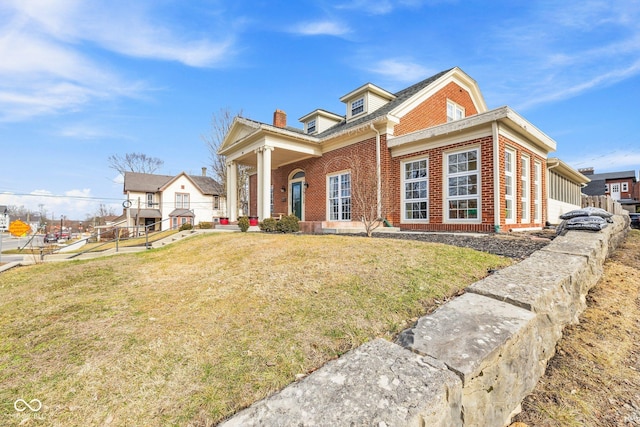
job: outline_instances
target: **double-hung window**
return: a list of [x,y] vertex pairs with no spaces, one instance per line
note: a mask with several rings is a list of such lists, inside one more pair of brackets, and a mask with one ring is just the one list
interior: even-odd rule
[[461,152],[453,153],[446,155],[447,187],[447,214],[449,220],[476,220],[480,219],[479,208],[480,202],[479,185],[480,187],[479,164],[479,149],[475,149]]
[[347,221],[351,220],[351,176],[350,172],[339,173],[328,177],[328,198],[329,220],[338,221],[342,220]]
[[152,193],[148,192],[147,194],[146,192],[146,202],[147,208],[152,208],[154,205],[154,193]]
[[515,197],[516,192],[515,185],[515,153],[511,150],[505,150],[505,216],[506,222],[515,222]]
[[542,164],[538,161],[534,161],[534,185],[533,189],[534,193],[534,222],[540,222],[542,217]]
[[189,209],[189,194],[187,193],[176,193],[175,204],[175,208],[178,209]]
[[428,159],[406,161],[402,165],[403,207],[403,220],[428,220]]
[[529,187],[530,159],[526,156],[521,156],[521,207],[522,213],[521,219],[522,223],[528,223],[530,220],[530,192]]
[[316,130],[316,121],[315,119],[307,122],[307,133],[310,134],[314,133]]
[[350,103],[352,104],[351,105],[351,116],[354,116],[364,112],[364,98],[360,98]]
[[465,112],[464,108],[457,104],[453,102],[448,100],[447,103],[447,123],[452,121],[461,119],[465,117]]

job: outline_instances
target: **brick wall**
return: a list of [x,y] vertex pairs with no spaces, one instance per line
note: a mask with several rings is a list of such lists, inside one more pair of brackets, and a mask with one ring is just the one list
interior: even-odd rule
[[[501,216],[500,221],[501,231],[507,231],[521,228],[540,227],[544,226],[547,218],[547,193],[546,170],[546,158],[540,157],[524,147],[500,134],[499,139],[500,186],[501,190],[500,195]],[[504,190],[506,183],[504,171],[505,171],[505,151],[507,147],[515,152],[515,161],[514,180],[516,187],[516,196],[515,200],[516,216],[515,223],[507,224],[504,209],[506,205],[506,196]],[[521,178],[522,156],[526,155],[530,158],[529,173],[529,193],[530,197],[529,210],[529,222],[525,223],[522,222],[522,206],[521,202],[522,194]],[[542,197],[541,218],[539,222],[534,222],[534,193],[533,189],[534,179],[534,164],[536,161],[540,162],[542,169],[541,173]]]
[[[393,213],[392,219],[393,224],[407,230],[448,231],[490,232],[494,231],[493,194],[493,150],[492,137],[489,136],[446,146],[417,152],[407,155],[393,158],[391,166],[392,172],[391,180],[398,190],[393,197],[393,202],[397,208]],[[444,224],[445,214],[443,210],[445,199],[443,178],[444,174],[443,168],[445,152],[462,150],[466,148],[480,148],[481,210],[482,223],[464,224],[466,223]],[[429,158],[429,223],[401,223],[401,216],[400,207],[402,202],[401,175],[401,165],[404,160],[414,158],[425,157]]]
[[447,98],[465,108],[465,115],[470,116],[478,113],[468,92],[464,89],[452,81],[442,89],[408,113],[401,119],[399,124],[395,126],[394,134],[398,136],[441,124],[447,123]]
[[[376,138],[372,137],[352,145],[325,153],[321,158],[316,158],[290,164],[272,171],[272,180],[276,194],[274,202],[274,212],[285,213],[289,211],[288,179],[293,172],[300,170],[305,171],[305,180],[309,187],[304,190],[304,221],[327,221],[327,191],[326,187],[327,175],[342,171],[349,171],[352,166],[352,159],[356,159],[357,163],[361,165],[371,165],[375,169],[375,144]],[[353,219],[359,217],[357,210],[352,212]],[[283,193],[278,190],[284,186],[288,191]],[[387,151],[385,142],[383,151]]]

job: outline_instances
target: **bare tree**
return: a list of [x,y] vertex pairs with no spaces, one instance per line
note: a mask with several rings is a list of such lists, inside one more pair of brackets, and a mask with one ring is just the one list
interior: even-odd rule
[[100,225],[106,225],[106,217],[112,217],[116,216],[114,208],[105,204],[101,203],[100,204],[96,211],[93,215],[87,214],[85,221],[90,224],[95,225],[93,226]]
[[[234,113],[228,108],[222,108],[216,113],[212,114],[210,134],[206,135],[201,135],[202,140],[204,141],[209,151],[210,160],[213,174],[215,178],[222,186],[226,194],[227,174],[226,156],[220,154],[219,151],[223,142],[231,127],[235,118],[242,115],[242,110]],[[250,168],[241,164],[238,169],[238,199],[239,206],[246,215],[248,207],[248,188]]]
[[135,172],[152,174],[160,168],[165,162],[159,158],[147,156],[145,153],[127,153],[123,156],[119,155],[112,155],[108,157],[109,167],[117,171],[122,175],[126,172]]
[[350,191],[351,199],[352,219],[361,221],[368,237],[371,237],[373,232],[379,227],[383,225],[386,218],[387,213],[388,202],[390,194],[389,188],[387,183],[382,182],[379,189],[376,165],[354,156],[342,156],[334,159],[324,167],[328,170],[329,165],[342,169],[346,168],[350,171],[351,177]]

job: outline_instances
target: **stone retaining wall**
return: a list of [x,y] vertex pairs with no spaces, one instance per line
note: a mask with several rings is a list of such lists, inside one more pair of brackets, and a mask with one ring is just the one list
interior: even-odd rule
[[586,294],[601,278],[605,259],[623,240],[629,228],[628,216],[615,215],[613,223],[600,232],[570,231],[520,263],[504,269],[469,286],[466,293],[419,320],[413,327],[401,333],[396,343],[376,339],[328,363],[316,372],[240,412],[220,425],[227,426],[461,426],[501,427],[508,424],[513,414],[518,411],[523,398],[532,391],[545,370],[566,325],[577,322],[579,314],[586,308]]

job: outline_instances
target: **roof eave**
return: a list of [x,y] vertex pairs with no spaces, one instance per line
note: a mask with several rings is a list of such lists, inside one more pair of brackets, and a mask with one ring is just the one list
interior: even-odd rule
[[422,140],[450,134],[489,124],[494,121],[505,123],[510,128],[525,134],[533,143],[547,153],[556,150],[556,142],[510,108],[505,106],[479,114],[462,119],[435,126],[408,134],[389,139],[387,145],[391,148]]
[[588,184],[592,180],[564,162],[558,158],[553,157],[547,159],[547,169],[558,171],[562,175],[580,184]]

